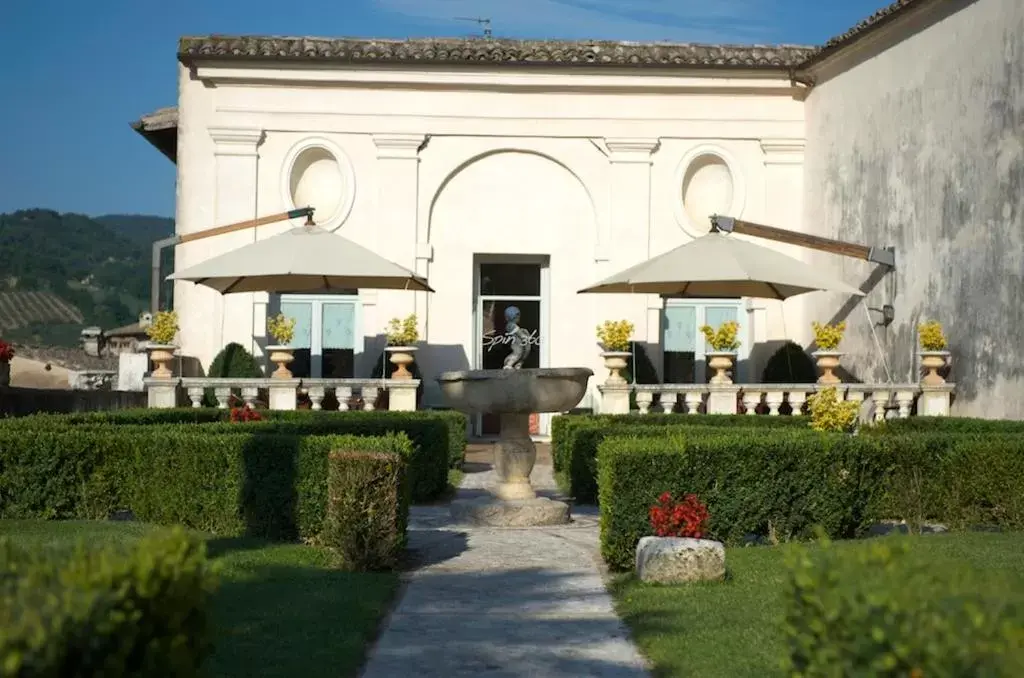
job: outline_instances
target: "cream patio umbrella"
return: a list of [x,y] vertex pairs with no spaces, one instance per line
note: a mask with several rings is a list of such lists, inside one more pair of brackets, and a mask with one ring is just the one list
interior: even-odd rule
[[583,293],[646,293],[677,297],[706,298],[728,298],[751,297],[777,299],[781,300],[811,291],[834,291],[864,297],[860,290],[829,274],[801,261],[767,248],[717,232],[712,232],[677,248],[636,265],[578,292]]
[[351,241],[316,226],[302,226],[215,257],[167,277],[173,280],[184,280],[209,287],[223,294],[247,292],[286,292],[295,293],[358,289],[397,289],[433,292],[424,278]]

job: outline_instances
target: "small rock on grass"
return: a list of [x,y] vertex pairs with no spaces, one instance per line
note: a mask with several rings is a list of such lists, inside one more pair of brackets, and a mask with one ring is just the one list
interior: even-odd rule
[[722,580],[725,575],[725,549],[721,542],[702,539],[663,537],[643,537],[638,544],[636,554],[636,572],[641,581],[653,583],[675,583],[695,581]]

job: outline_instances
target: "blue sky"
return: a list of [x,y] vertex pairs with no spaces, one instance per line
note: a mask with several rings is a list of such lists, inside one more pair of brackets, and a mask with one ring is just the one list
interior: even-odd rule
[[151,110],[176,103],[176,48],[178,36],[215,33],[377,37],[465,36],[480,33],[477,25],[452,20],[460,16],[489,16],[495,37],[584,39],[665,40],[703,42],[819,44],[887,4],[887,0],[294,0],[178,0],[172,3],[128,2],[124,0],[11,0],[0,13],[0,90],[6,95],[0,105],[0,213],[33,206],[88,214],[135,213],[174,216],[174,165],[129,128],[129,123]]

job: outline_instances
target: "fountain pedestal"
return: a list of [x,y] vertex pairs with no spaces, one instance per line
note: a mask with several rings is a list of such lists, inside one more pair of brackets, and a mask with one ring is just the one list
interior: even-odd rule
[[494,413],[500,415],[501,427],[499,440],[494,447],[494,468],[498,481],[491,491],[494,496],[452,501],[451,512],[455,521],[481,525],[508,527],[519,527],[564,524],[570,521],[570,512],[568,503],[537,496],[529,478],[536,461],[536,447],[530,436],[529,421],[532,412],[560,412],[570,409],[580,402],[592,371],[586,368],[479,370],[445,373],[438,378],[446,405],[469,414]]

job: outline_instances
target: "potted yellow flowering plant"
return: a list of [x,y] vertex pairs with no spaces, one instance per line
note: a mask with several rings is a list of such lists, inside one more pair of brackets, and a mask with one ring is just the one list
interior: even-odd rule
[[606,384],[625,384],[625,378],[621,376],[620,371],[628,366],[628,360],[631,356],[630,348],[634,325],[626,320],[614,321],[608,320],[597,327],[597,338],[604,350],[601,354],[610,373]]
[[172,377],[172,372],[168,365],[173,358],[176,347],[173,343],[178,331],[177,316],[176,311],[161,311],[154,316],[150,325],[144,329],[150,340],[146,346],[151,360],[156,367],[151,374],[151,378],[162,379],[168,379]]
[[403,319],[393,318],[386,329],[386,336],[388,345],[385,350],[390,356],[389,361],[397,367],[391,378],[398,379],[412,379],[412,374],[407,368],[414,360],[414,354],[417,349],[415,345],[419,338],[417,324],[417,317],[414,313]]
[[814,321],[812,325],[815,343],[819,349],[811,354],[816,358],[817,365],[822,372],[817,383],[832,385],[841,383],[841,379],[834,374],[833,370],[839,367],[842,353],[837,350],[846,328],[845,321],[832,325],[824,325]]
[[929,321],[918,325],[918,335],[921,350],[919,354],[922,366],[928,370],[921,383],[928,386],[937,386],[945,383],[945,379],[937,371],[946,366],[950,354],[947,348],[947,341],[940,323],[936,321]]
[[717,330],[708,325],[703,325],[700,329],[706,340],[713,350],[706,353],[709,366],[715,370],[715,375],[709,381],[713,384],[731,384],[732,380],[728,373],[734,363],[736,352],[740,345],[738,337],[739,324],[735,321],[725,321]]
[[294,318],[290,318],[279,312],[277,315],[267,320],[267,331],[276,343],[266,347],[271,361],[278,366],[270,377],[280,379],[289,379],[293,376],[287,365],[294,360],[294,348],[289,345],[293,341],[296,322]]

